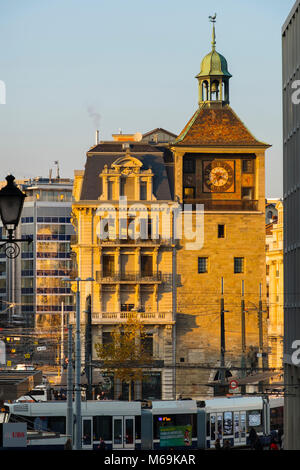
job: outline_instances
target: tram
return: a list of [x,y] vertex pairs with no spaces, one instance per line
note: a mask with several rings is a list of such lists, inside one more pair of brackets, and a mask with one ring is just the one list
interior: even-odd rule
[[[259,436],[265,439],[273,431],[279,430],[283,425],[283,398],[273,399],[258,397],[235,397],[233,398],[215,398],[203,401],[188,400],[143,402],[107,401],[82,401],[81,406],[82,432],[82,449],[91,450],[97,448],[102,437],[108,449],[117,450],[125,449],[130,450],[140,449],[147,450],[170,447],[180,449],[213,449],[218,438],[221,444],[227,439],[233,447],[247,446],[250,428],[254,428]],[[67,401],[49,401],[47,402],[10,403],[5,404],[5,410],[2,414],[2,422],[27,422],[28,449],[62,448],[68,438],[66,434]],[[47,438],[47,433],[55,434]],[[75,404],[73,411],[75,417]]]

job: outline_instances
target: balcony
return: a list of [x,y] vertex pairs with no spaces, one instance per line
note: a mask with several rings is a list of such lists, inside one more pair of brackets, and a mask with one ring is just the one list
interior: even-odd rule
[[241,200],[214,200],[192,199],[184,199],[184,204],[191,204],[194,211],[196,208],[196,204],[204,204],[204,211],[258,211],[258,200],[245,200],[247,199]]
[[[92,313],[92,324],[109,324],[122,323],[126,321],[132,314],[132,312],[103,312],[99,313]],[[173,323],[172,312],[152,312],[146,311],[148,312],[140,312],[136,313],[137,317],[141,321],[146,324],[154,324],[158,323],[167,324]]]
[[162,274],[161,272],[153,273],[149,273],[127,272],[123,273],[123,272],[116,273],[110,272],[112,273],[106,272],[96,271],[96,281],[102,284],[121,283],[125,284],[132,283],[137,284],[135,283],[146,284],[152,284],[166,282],[171,282],[171,274]]
[[99,244],[102,246],[112,246],[116,247],[121,246],[133,246],[131,245],[145,246],[149,247],[150,246],[156,246],[160,245],[169,246],[173,243],[171,239],[163,239],[163,238],[159,236],[159,238],[155,239],[151,239],[149,235],[149,239],[144,239],[140,238],[134,239],[129,238],[123,239],[118,238],[114,239],[99,239]]

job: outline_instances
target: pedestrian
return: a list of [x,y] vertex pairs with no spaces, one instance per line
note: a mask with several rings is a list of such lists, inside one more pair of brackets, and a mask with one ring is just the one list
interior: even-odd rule
[[64,446],[64,450],[72,450],[72,442],[70,438],[66,441],[66,442]]
[[273,438],[271,441],[270,447],[269,450],[279,450],[279,448],[277,444],[275,439]]
[[106,450],[106,446],[105,442],[102,437],[100,437],[100,441],[98,446],[98,450],[104,451]]
[[218,438],[215,442],[215,450],[221,450],[220,438],[219,440]]
[[229,441],[230,440],[225,440],[223,444],[223,450],[231,450],[231,445]]
[[249,440],[252,451],[254,449],[254,445],[257,437],[257,434],[254,428],[253,427],[250,429],[249,436]]
[[261,442],[258,436],[256,436],[256,439],[254,443],[254,450],[258,451],[262,451],[263,449]]

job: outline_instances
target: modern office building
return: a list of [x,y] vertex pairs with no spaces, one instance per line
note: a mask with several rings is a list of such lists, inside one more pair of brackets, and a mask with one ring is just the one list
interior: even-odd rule
[[283,163],[284,185],[284,299],[284,345],[285,391],[285,418],[284,441],[285,449],[292,450],[300,450],[300,365],[297,360],[296,347],[300,340],[300,225],[299,221],[300,207],[300,105],[299,101],[300,91],[299,81],[300,77],[300,1],[297,0],[294,5],[282,28],[283,83]]
[[[33,238],[32,244],[24,243],[19,244],[21,252],[19,256],[14,259],[6,259],[2,249],[0,253],[0,295],[3,299],[2,307],[5,311],[5,327],[13,328],[22,333],[25,339],[27,333],[29,337],[33,338],[33,333],[47,336],[55,342],[60,334],[62,311],[66,314],[74,311],[73,294],[68,283],[63,282],[63,278],[70,276],[73,268],[70,248],[71,238],[74,232],[71,222],[71,213],[73,180],[60,178],[58,174],[57,178],[44,178],[38,177],[26,180],[15,181],[26,194],[22,215],[16,234],[17,238],[25,237],[29,235]],[[54,359],[48,355],[50,364]],[[31,347],[29,351],[37,351]]]

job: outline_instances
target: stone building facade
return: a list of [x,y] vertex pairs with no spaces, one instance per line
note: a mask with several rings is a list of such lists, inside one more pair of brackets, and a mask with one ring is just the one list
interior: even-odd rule
[[[266,206],[266,215],[269,222],[271,218],[271,222],[266,225],[266,246],[267,284],[268,327],[269,359],[269,367],[278,369],[282,380],[283,358],[283,328],[284,292],[283,254],[283,204],[282,200],[272,200],[268,199]],[[273,214],[273,206],[275,209],[277,215]],[[279,381],[278,377],[273,380]]]
[[201,249],[188,250],[184,239],[177,253],[177,275],[181,281],[177,291],[176,348],[176,378],[177,392],[187,396],[199,396],[216,393],[225,393],[226,389],[218,387],[229,377],[244,378],[250,372],[244,369],[267,365],[267,325],[265,271],[265,151],[269,146],[254,137],[229,105],[229,73],[226,59],[216,51],[215,30],[213,26],[212,51],[203,59],[200,72],[197,77],[199,84],[199,107],[178,137],[170,146],[174,159],[174,196],[182,204],[190,204],[194,212],[198,203],[204,206],[204,242]]
[[[77,243],[72,247],[77,255],[78,273],[81,278],[94,277],[95,283],[81,283],[81,311],[84,310],[86,296],[92,293],[92,330],[93,360],[97,361],[95,343],[105,344],[109,340],[110,332],[118,325],[124,322],[134,312],[145,325],[149,349],[153,358],[151,368],[145,371],[145,381],[141,384],[135,384],[133,394],[134,398],[173,398],[175,393],[174,370],[175,357],[174,344],[176,307],[174,293],[173,265],[174,249],[170,237],[161,238],[161,226],[157,228],[157,236],[152,236],[149,222],[151,213],[160,226],[161,220],[161,207],[167,208],[173,202],[172,189],[167,176],[165,149],[142,142],[124,142],[116,140],[110,142],[103,142],[88,151],[85,172],[75,171],[73,214],[75,227],[77,234]],[[110,398],[128,397],[128,390],[116,380],[110,379],[114,389],[110,391]],[[82,319],[84,329],[84,315]]]
[[[145,371],[153,382],[153,389],[144,393],[138,386],[134,397],[171,399],[180,396],[197,398],[225,392],[229,377],[234,377],[248,384],[250,372],[267,365],[267,332],[265,246],[265,152],[269,146],[256,140],[229,105],[229,85],[230,75],[225,58],[216,51],[215,32],[213,27],[212,51],[203,59],[200,72],[197,76],[199,83],[199,107],[178,137],[159,129],[144,134],[144,139],[124,141],[124,134],[110,142],[101,142],[88,151],[85,170],[75,172],[73,213],[78,242],[72,247],[76,251],[79,277],[83,279],[93,276],[95,283],[81,283],[81,311],[84,311],[84,298],[92,293],[92,342],[104,342],[113,327],[124,320],[130,311],[135,311],[145,323],[152,346],[153,362],[151,370]],[[130,235],[135,220],[151,213],[151,237],[148,222],[144,222],[144,235],[133,239]],[[127,204],[144,204],[131,212],[119,207],[123,196],[127,196]],[[173,229],[169,234],[163,223],[164,215],[168,215]],[[180,209],[185,212],[179,230],[173,219],[179,221]],[[120,384],[115,383],[114,394],[115,399],[121,390]],[[104,226],[108,237],[98,236]],[[158,142],[165,133],[167,142]],[[112,221],[106,220],[109,212],[113,214]],[[154,215],[154,205],[162,206]],[[152,133],[159,134],[159,138],[152,139]],[[120,221],[126,212],[126,221]],[[259,379],[252,377],[254,385]],[[153,229],[158,235],[153,238]]]

